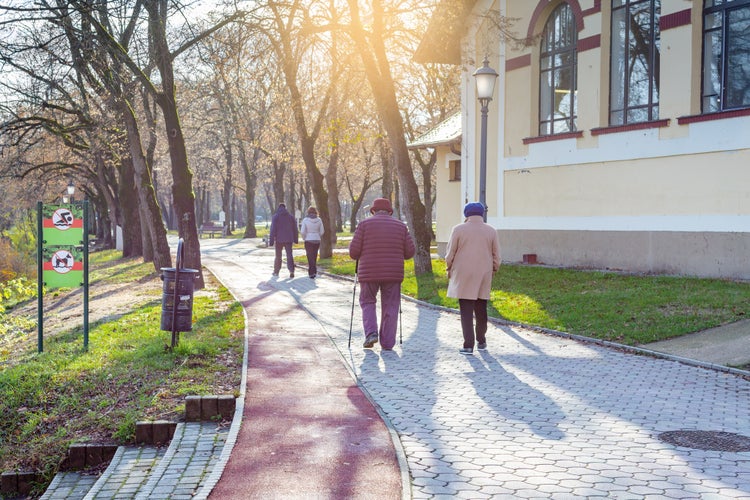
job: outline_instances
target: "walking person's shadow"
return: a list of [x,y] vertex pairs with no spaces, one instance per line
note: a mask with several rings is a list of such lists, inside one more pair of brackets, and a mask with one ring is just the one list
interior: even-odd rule
[[503,368],[499,361],[487,351],[481,349],[478,356],[466,356],[474,371],[466,374],[477,394],[485,403],[491,409],[507,421],[523,421],[533,433],[546,439],[561,440],[566,436],[560,429],[558,424],[566,417],[556,403],[542,392],[525,383],[513,374]]

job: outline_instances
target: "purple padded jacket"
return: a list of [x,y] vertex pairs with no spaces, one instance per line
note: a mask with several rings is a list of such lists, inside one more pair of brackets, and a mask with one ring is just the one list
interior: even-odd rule
[[404,277],[404,261],[415,256],[415,246],[411,236],[405,224],[384,212],[379,212],[359,223],[349,247],[349,254],[351,258],[359,261],[358,268],[358,281],[363,282],[402,282]]

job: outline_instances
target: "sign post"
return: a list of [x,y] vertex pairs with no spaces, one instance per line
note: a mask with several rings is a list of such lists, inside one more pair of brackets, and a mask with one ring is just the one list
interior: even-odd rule
[[77,203],[66,203],[58,205],[45,205],[38,201],[38,224],[39,228],[37,249],[38,257],[38,352],[43,352],[43,296],[44,286],[48,289],[65,287],[72,288],[79,286],[84,286],[83,300],[84,312],[84,351],[88,349],[88,200]]

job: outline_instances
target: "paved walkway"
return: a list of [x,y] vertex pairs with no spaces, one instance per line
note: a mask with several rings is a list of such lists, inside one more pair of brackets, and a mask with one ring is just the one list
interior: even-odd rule
[[72,472],[61,472],[57,474],[42,496],[41,500],[90,500],[101,499],[174,500],[205,499],[217,481],[211,475],[220,473],[227,461],[222,452],[231,450],[231,446],[225,446],[229,432],[225,426],[212,422],[177,423],[173,437],[168,447],[140,446],[120,446],[107,468],[101,475]]
[[700,360],[707,363],[736,367],[750,365],[750,320],[742,320],[733,323],[668,340],[656,342],[644,345],[644,348],[676,356]]
[[397,499],[403,497],[407,481],[402,475],[395,440],[374,406],[351,375],[321,323],[310,316],[296,300],[296,284],[314,287],[315,282],[307,277],[306,270],[298,269],[296,281],[284,279],[285,268],[281,278],[269,281],[272,269],[272,250],[254,250],[255,245],[247,242],[234,242],[225,247],[204,248],[204,264],[229,287],[245,307],[249,334],[246,386],[243,396],[243,425],[237,432],[236,442],[222,475],[209,497],[213,499],[328,498],[370,498]]
[[[253,241],[203,240],[203,262],[241,299],[248,313],[251,357],[262,354],[266,357],[263,377],[275,391],[254,394],[249,366],[244,423],[222,474],[211,498],[291,497],[322,498],[596,498],[750,498],[750,380],[736,373],[716,370],[511,326],[493,325],[488,333],[488,350],[468,357],[457,353],[461,343],[459,317],[453,312],[402,300],[403,343],[390,352],[364,349],[357,306],[351,350],[348,345],[353,283],[323,276],[311,281],[300,268],[296,278],[270,280],[272,250],[257,248]],[[294,432],[275,432],[273,438],[243,433],[258,426],[264,432],[294,428],[312,418],[308,412],[278,417],[277,410],[320,404],[319,432],[337,423],[327,416],[331,405],[342,401],[316,390],[315,383],[330,384],[331,378],[317,372],[315,380],[288,379],[303,384],[309,398],[294,403],[286,392],[290,357],[300,356],[294,348],[302,344],[312,352],[328,343],[338,351],[340,364],[347,367],[379,409],[390,429],[398,435],[393,448],[400,458],[401,474],[391,469],[391,478],[371,468],[378,481],[407,482],[402,491],[369,484],[357,493],[336,490],[336,482],[350,479],[351,463],[325,464],[323,456],[297,456],[304,437]],[[311,433],[306,445],[342,447],[346,440],[322,443],[331,437]],[[293,463],[314,463],[319,477],[301,475]],[[367,411],[361,399],[355,397],[357,409]],[[276,360],[281,373],[274,372],[270,362]],[[254,399],[263,404],[248,412]]]

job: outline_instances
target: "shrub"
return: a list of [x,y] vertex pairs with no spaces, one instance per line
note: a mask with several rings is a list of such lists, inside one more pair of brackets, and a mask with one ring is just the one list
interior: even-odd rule
[[25,301],[36,296],[37,284],[33,281],[25,277],[20,277],[0,283],[0,313],[20,302]]
[[0,237],[0,283],[6,282],[21,276],[36,278],[36,248],[37,242],[35,222],[29,217],[19,219],[17,225],[6,231]]

